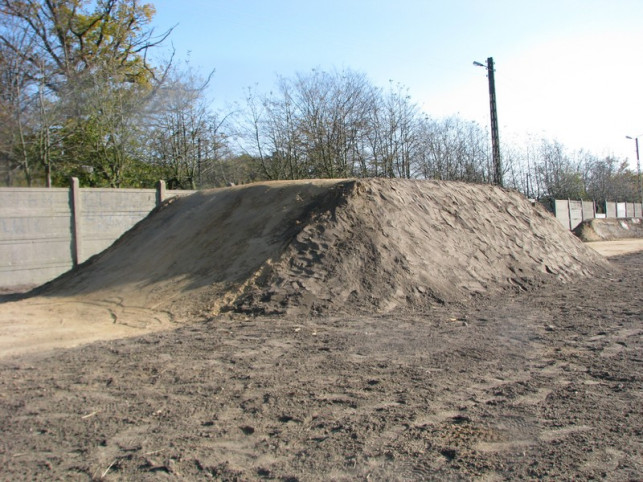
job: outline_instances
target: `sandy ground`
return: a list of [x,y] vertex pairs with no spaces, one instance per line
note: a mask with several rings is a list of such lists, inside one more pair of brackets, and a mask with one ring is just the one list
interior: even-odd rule
[[370,180],[271,183],[206,192],[165,205],[102,254],[23,300],[0,299],[0,479],[7,480],[322,480],[387,480],[642,479],[642,321],[643,251],[639,240],[583,245],[549,215],[514,192],[493,187],[453,183]]
[[[55,348],[69,348],[99,340],[108,340],[141,335],[147,333],[180,327],[181,323],[173,322],[171,317],[167,313],[141,308],[131,307],[125,308],[114,303],[83,300],[81,296],[56,299],[37,297],[21,301],[9,302],[0,305],[0,358],[27,353],[42,353]],[[643,239],[585,243],[601,254],[608,257],[643,251]]]
[[604,276],[563,285],[548,283],[528,292],[479,299],[476,303],[443,305],[428,312],[332,317],[222,317],[138,337],[94,343],[78,348],[0,359],[0,478],[7,480],[188,480],[212,478],[219,480],[590,480],[639,480],[643,478],[642,321],[643,252],[612,258],[612,272]]
[[137,309],[131,308],[124,309],[112,303],[89,302],[79,297],[70,297],[59,299],[38,297],[25,300],[0,304],[0,358],[25,353],[41,353],[57,348],[68,348],[99,340],[106,340],[134,336],[178,326],[170,321],[165,314],[142,308]]
[[643,238],[637,239],[627,239],[611,241],[605,241],[587,242],[585,244],[604,256],[608,257],[643,251]]

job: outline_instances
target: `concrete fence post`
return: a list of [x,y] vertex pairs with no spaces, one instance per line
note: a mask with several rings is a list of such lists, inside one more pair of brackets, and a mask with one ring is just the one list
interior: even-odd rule
[[165,197],[166,184],[164,180],[160,180],[157,182],[156,191],[156,207],[160,207]]
[[71,253],[73,266],[76,267],[80,262],[82,254],[81,220],[81,206],[79,182],[78,178],[72,177],[70,185],[71,238]]

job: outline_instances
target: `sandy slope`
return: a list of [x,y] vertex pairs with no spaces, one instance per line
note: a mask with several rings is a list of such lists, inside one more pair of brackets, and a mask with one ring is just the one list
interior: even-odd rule
[[604,266],[604,260],[559,226],[551,215],[539,206],[534,206],[518,193],[486,185],[422,181],[388,180],[368,180],[345,184],[343,196],[333,205],[315,210],[303,228],[278,260],[261,268],[260,281],[247,286],[242,294],[229,305],[233,310],[264,313],[361,312],[428,309],[443,302],[460,301],[509,289],[525,289],[549,278],[564,281],[590,275]]
[[524,290],[548,280],[565,282],[604,270],[606,260],[577,240],[539,206],[533,206],[518,193],[486,185],[422,181],[386,180],[318,180],[264,183],[206,191],[168,203],[132,229],[106,251],[39,290],[37,297],[0,306],[0,325],[4,327],[0,351],[8,355],[27,345],[34,349],[52,346],[68,346],[100,338],[115,338],[171,327],[181,322],[209,318],[223,312],[304,315],[328,313],[361,313],[426,310],[450,301],[462,301],[507,290]]
[[425,308],[446,301],[464,300],[471,296],[512,288],[521,289],[545,279],[567,280],[589,275],[604,263],[601,257],[589,250],[539,206],[533,206],[518,193],[486,185],[421,181],[387,180],[334,181],[267,183],[209,191],[178,200],[143,221],[106,252],[53,283],[42,294],[47,297],[82,296],[84,300],[162,311],[177,319],[228,311],[259,313],[308,313],[344,310],[378,311]]

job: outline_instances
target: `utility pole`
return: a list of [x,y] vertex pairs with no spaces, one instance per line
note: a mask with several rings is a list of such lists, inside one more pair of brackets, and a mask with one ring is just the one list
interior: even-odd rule
[[643,204],[643,182],[641,176],[641,166],[639,152],[639,147],[638,136],[635,140],[636,151],[637,165],[637,173],[639,188],[639,202]]
[[[493,183],[502,187],[503,186],[501,158],[500,154],[499,135],[497,112],[495,87],[494,66],[493,57],[488,57],[486,68],[488,73],[490,109],[493,165]],[[473,64],[477,66],[486,67],[482,63],[474,61]]]
[[503,187],[502,170],[499,141],[499,134],[497,112],[495,87],[494,68],[493,58],[489,57],[487,60],[487,66],[489,85],[490,107],[491,129],[493,157],[494,175],[494,183]]
[[636,153],[637,167],[637,176],[639,196],[639,202],[643,205],[643,180],[641,172],[641,163],[639,153],[639,144],[638,139],[643,136],[643,134],[635,137],[630,136],[626,136],[626,138],[631,140],[635,140]]

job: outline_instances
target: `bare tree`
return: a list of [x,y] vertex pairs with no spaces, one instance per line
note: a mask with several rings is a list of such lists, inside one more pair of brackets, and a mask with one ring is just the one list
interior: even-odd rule
[[169,187],[195,189],[205,184],[214,185],[226,183],[230,170],[224,166],[222,157],[231,158],[232,154],[227,149],[224,128],[231,114],[220,116],[209,109],[205,93],[214,72],[202,79],[189,65],[183,70],[174,70],[169,76],[165,85],[159,90],[150,119],[151,132],[148,144],[148,155],[153,163],[162,166],[167,174]]
[[[31,187],[33,179],[33,167],[30,156],[31,144],[31,132],[33,128],[34,104],[33,91],[30,87],[30,70],[22,55],[4,45],[0,45],[0,116],[2,120],[0,128],[0,146],[5,172],[5,178],[8,185],[12,183],[17,170],[21,172],[27,185]],[[30,52],[31,46],[28,38],[15,23],[9,22],[4,26],[5,36],[24,52]]]
[[588,198],[596,201],[602,203],[606,201],[627,201],[634,202],[638,200],[637,183],[637,174],[628,169],[627,162],[618,160],[612,157],[607,157],[603,159],[598,158],[587,153],[582,153],[584,156],[584,179]]
[[477,123],[464,121],[456,116],[434,120],[426,117],[421,124],[421,145],[417,156],[418,162],[418,170],[422,177],[426,178],[446,180],[456,180],[472,182],[489,182],[491,170],[490,152],[486,134]]
[[415,162],[418,154],[420,131],[420,119],[418,107],[412,101],[407,89],[400,84],[395,84],[391,80],[389,90],[379,95],[370,112],[370,128],[366,130],[366,133],[372,156],[372,173],[376,176],[411,178],[415,170]]
[[561,199],[581,199],[585,197],[585,191],[579,162],[578,164],[570,157],[561,143],[557,141],[549,141],[543,139],[540,144],[538,152],[538,156],[535,168],[536,179],[539,191],[543,197],[547,197]]

